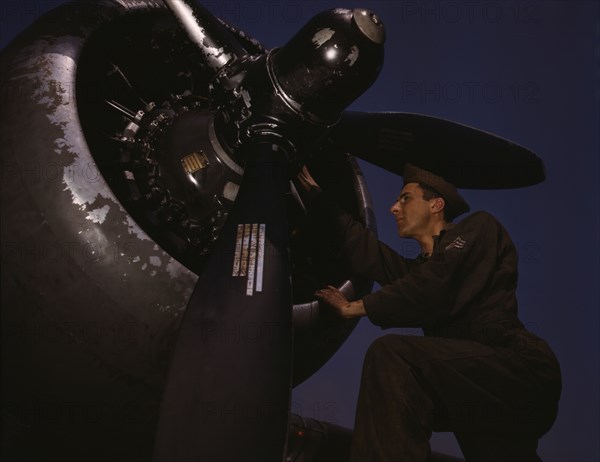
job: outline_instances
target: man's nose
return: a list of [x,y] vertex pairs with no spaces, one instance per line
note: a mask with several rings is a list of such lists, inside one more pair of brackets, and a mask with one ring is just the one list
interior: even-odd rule
[[395,215],[399,210],[398,205],[398,201],[395,201],[390,208],[390,212]]

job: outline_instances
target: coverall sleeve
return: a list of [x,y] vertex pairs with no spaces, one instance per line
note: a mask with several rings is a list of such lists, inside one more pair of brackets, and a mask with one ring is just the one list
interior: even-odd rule
[[353,274],[362,276],[383,285],[387,284],[409,273],[417,264],[414,260],[406,259],[383,243],[379,241],[375,234],[367,229],[359,222],[355,220],[335,203],[324,191],[312,198],[310,209],[315,218],[327,226],[332,226],[335,236],[339,239],[338,246],[347,261]]
[[461,301],[475,299],[484,289],[492,277],[496,263],[498,230],[492,218],[486,214],[479,214],[478,218],[468,220],[469,224],[461,229],[460,234],[456,237],[443,240],[440,244],[443,248],[436,250],[428,262],[420,265],[409,273],[384,286],[379,290],[362,298],[368,318],[375,324],[384,327],[427,327],[449,319],[458,305],[455,300],[460,297]]

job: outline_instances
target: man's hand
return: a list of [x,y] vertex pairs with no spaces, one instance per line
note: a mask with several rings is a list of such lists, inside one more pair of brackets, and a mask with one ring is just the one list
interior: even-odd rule
[[321,188],[311,175],[306,166],[305,165],[297,175],[295,183],[304,193],[312,194],[316,194],[321,191]]
[[351,318],[365,316],[366,314],[362,300],[351,302],[347,300],[341,291],[332,286],[328,286],[328,287],[315,292],[315,295],[321,300],[333,307],[336,312],[341,316],[345,318]]

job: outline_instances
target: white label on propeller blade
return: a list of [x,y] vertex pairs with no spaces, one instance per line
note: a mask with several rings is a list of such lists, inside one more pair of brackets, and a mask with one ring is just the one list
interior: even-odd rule
[[248,275],[246,295],[251,296],[254,292],[254,281],[256,264],[257,256],[258,232],[258,224],[253,224],[250,239],[250,251],[249,258]]
[[235,253],[234,255],[233,270],[232,276],[239,276],[241,263],[242,246],[244,226],[243,224],[238,224],[237,233]]
[[266,224],[260,224],[259,229],[259,233],[257,255],[256,288],[256,292],[262,292],[263,286],[263,272],[264,266],[265,246]]
[[232,276],[237,277],[247,277],[246,286],[246,295],[251,296],[256,292],[262,292],[264,261],[266,233],[266,224],[239,224],[237,229],[236,244]]

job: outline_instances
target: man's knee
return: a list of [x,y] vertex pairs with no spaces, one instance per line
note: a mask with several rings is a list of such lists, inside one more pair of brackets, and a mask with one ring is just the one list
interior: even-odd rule
[[371,344],[367,350],[366,355],[367,358],[373,357],[374,358],[379,358],[383,356],[390,355],[394,350],[393,346],[397,341],[395,337],[399,337],[394,334],[388,334],[374,340]]
[[399,335],[392,334],[388,334],[377,339],[370,345],[366,353],[364,362],[365,366],[374,367],[393,367],[397,370],[407,368],[409,366],[406,360],[406,355],[410,352],[410,347],[406,339]]

